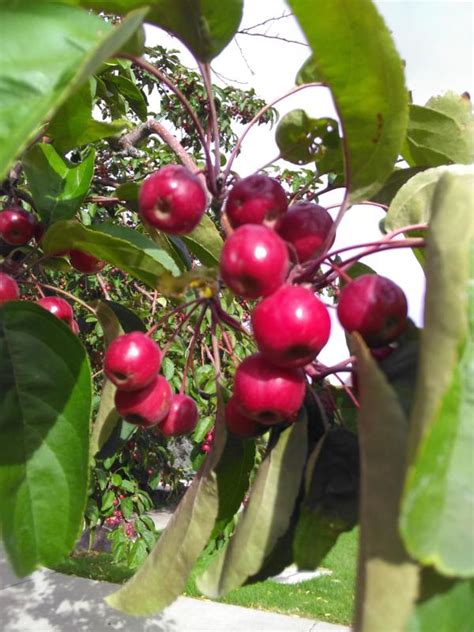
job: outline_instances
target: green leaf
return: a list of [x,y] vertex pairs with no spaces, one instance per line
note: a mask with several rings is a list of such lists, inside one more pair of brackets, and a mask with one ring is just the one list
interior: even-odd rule
[[423,168],[415,167],[416,168],[397,169],[389,176],[384,185],[376,194],[371,197],[371,201],[388,206],[389,206],[392,201],[402,186],[406,184],[412,177],[423,171]]
[[47,134],[58,151],[64,154],[72,149],[105,138],[118,135],[125,129],[130,128],[130,123],[125,120],[118,120],[107,122],[95,120],[92,116],[93,104],[91,82],[87,82],[72,94],[58,110],[48,126]]
[[141,331],[145,333],[147,331],[147,327],[139,317],[129,308],[117,302],[104,300],[101,303],[111,309],[117,318],[125,334],[134,331]]
[[434,167],[453,163],[470,164],[474,157],[474,119],[472,113],[470,101],[449,91],[444,95],[432,98],[425,106],[411,105],[410,110],[406,142],[402,152],[403,157],[411,166]]
[[371,197],[383,184],[392,171],[406,133],[408,110],[408,96],[404,83],[402,62],[397,53],[389,31],[371,0],[320,0],[316,3],[305,0],[287,0],[301,27],[311,47],[315,66],[319,76],[330,88],[340,117],[348,161],[345,165],[346,181],[350,191],[350,200],[354,203]]
[[358,521],[359,458],[357,436],[344,428],[333,428],[319,441],[309,459],[306,470],[305,495],[301,507],[293,543],[294,559],[299,568],[308,569],[316,569],[337,540],[340,534],[353,528]]
[[447,172],[440,178],[433,195],[432,214],[427,242],[426,274],[425,325],[421,337],[420,361],[414,406],[412,411],[410,441],[410,463],[402,506],[401,529],[406,545],[412,556],[426,564],[433,565],[441,574],[471,576],[474,572],[474,534],[471,523],[474,512],[474,499],[472,493],[472,479],[474,475],[474,429],[472,423],[474,416],[474,296],[473,292],[474,270],[474,175],[457,176]]
[[56,222],[46,233],[43,242],[43,249],[48,253],[63,250],[76,249],[85,251],[127,272],[150,287],[155,288],[159,286],[160,277],[167,271],[174,275],[180,273],[171,257],[146,237],[135,230],[112,224],[102,224],[87,228],[83,225],[75,221]]
[[103,10],[107,12],[123,14],[137,7],[150,6],[150,10],[146,17],[146,21],[156,25],[177,36],[191,51],[201,61],[206,62],[210,61],[224,49],[233,37],[240,23],[242,15],[243,0],[202,0],[198,2],[186,0],[154,0],[150,2],[143,0],[74,0],[75,4],[79,3],[95,10]]
[[425,569],[422,576],[422,594],[407,624],[406,632],[454,632],[471,632],[474,628],[474,581],[448,580],[437,575],[430,569]]
[[198,472],[151,553],[135,575],[121,589],[106,598],[107,604],[129,614],[142,615],[149,615],[161,610],[174,601],[184,589],[188,575],[211,535],[219,511],[218,484],[215,468],[221,458],[226,440],[226,433],[222,418],[218,418],[215,440],[202,467]]
[[298,72],[295,81],[295,85],[300,85],[310,83],[322,82],[323,80],[319,72],[318,67],[312,55],[304,62],[304,63]]
[[361,460],[360,545],[356,596],[355,629],[365,632],[379,632],[384,629],[393,632],[405,632],[405,627],[417,595],[418,577],[418,568],[409,558],[398,531],[398,513],[405,472],[405,467],[408,424],[397,397],[360,337],[354,333],[353,343],[357,356],[361,406],[358,423]]
[[290,162],[301,165],[314,161],[318,169],[318,174],[342,170],[342,158],[341,145],[338,130],[338,123],[334,119],[324,118],[317,119],[309,117],[304,110],[298,109],[290,112],[281,119],[276,131],[276,142],[280,150],[281,157]]
[[127,101],[130,107],[136,114],[140,120],[145,121],[147,118],[148,108],[143,94],[136,84],[130,79],[121,75],[108,75],[104,80],[106,85],[112,83],[117,88],[120,93]]
[[88,490],[89,428],[92,390],[90,369],[86,352],[78,339],[65,324],[35,304],[19,301],[6,304],[0,309],[0,478],[0,528],[6,549],[16,573],[21,576],[28,574],[39,564],[54,565],[66,556],[73,547],[81,531]]
[[20,3],[2,3],[0,10],[0,40],[2,44],[0,55],[0,92],[2,96],[0,108],[0,181],[4,178],[10,165],[39,131],[39,126],[52,116],[70,94],[106,59],[112,55],[129,39],[140,24],[146,11],[142,9],[126,17],[118,26],[113,28],[102,19],[78,8],[45,1],[25,0]]
[[281,433],[276,443],[268,453],[260,466],[253,484],[249,501],[240,518],[231,539],[207,569],[197,580],[197,586],[202,593],[212,598],[216,598],[240,586],[250,577],[257,573],[281,536],[285,534],[288,527],[300,486],[307,449],[307,426],[306,419],[292,425]]
[[48,225],[60,220],[72,219],[80,207],[89,190],[94,171],[95,151],[91,151],[83,161],[75,167],[69,168],[53,146],[48,144],[36,144],[25,156],[23,163],[29,187],[36,207],[44,223]]
[[182,240],[186,245],[190,251],[204,266],[213,267],[218,267],[223,243],[222,237],[217,229],[215,224],[208,215],[204,215],[199,224],[191,233],[181,237]]

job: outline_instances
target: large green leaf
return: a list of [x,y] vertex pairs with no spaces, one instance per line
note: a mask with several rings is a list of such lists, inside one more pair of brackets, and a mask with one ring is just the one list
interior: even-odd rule
[[148,558],[133,577],[118,591],[109,596],[106,600],[111,606],[130,614],[149,615],[163,609],[175,600],[184,589],[188,575],[211,535],[219,512],[219,500],[218,479],[215,468],[221,459],[225,463],[226,455],[226,433],[223,420],[219,418],[216,430],[216,434],[212,449],[202,467],[196,475],[174,514]]
[[307,428],[305,420],[293,424],[281,433],[277,441],[260,466],[251,490],[249,501],[240,518],[231,539],[204,573],[197,579],[197,585],[200,591],[213,598],[218,597],[241,585],[249,578],[257,574],[280,537],[286,533],[293,511],[301,481],[307,450]]
[[444,95],[432,98],[425,106],[411,105],[410,110],[406,141],[402,153],[404,158],[411,166],[434,167],[452,163],[470,164],[474,157],[474,128],[471,101],[453,93],[447,93]]
[[430,569],[425,569],[422,575],[421,595],[407,625],[406,632],[463,632],[471,632],[474,628],[474,580],[449,580],[439,576]]
[[220,259],[220,254],[223,244],[223,240],[212,219],[206,213],[202,218],[198,226],[190,233],[182,237],[182,240],[194,256],[204,265],[210,267],[218,267]]
[[33,146],[24,157],[23,163],[30,191],[36,208],[45,224],[49,225],[59,220],[72,219],[80,207],[89,190],[94,171],[95,151],[90,151],[85,159],[77,166],[69,167],[52,145],[40,143]]
[[98,11],[103,11],[111,13],[125,14],[135,8],[147,6],[151,8],[145,20],[162,28],[177,36],[193,53],[201,61],[210,61],[220,53],[227,45],[234,35],[240,23],[242,15],[243,0],[178,0],[111,0],[63,0],[75,4],[80,4]]
[[305,496],[300,509],[300,516],[296,528],[293,545],[294,559],[299,568],[316,569],[337,540],[340,534],[353,528],[358,520],[359,464],[358,442],[355,434],[343,428],[332,428],[319,442],[308,460],[306,471]]
[[84,80],[88,78],[101,63],[119,49],[131,36],[141,23],[146,10],[137,11],[125,18],[119,26],[113,28],[102,19],[81,9],[47,1],[25,0],[21,2],[5,2],[0,5],[0,87],[0,181],[5,175],[10,165],[39,130],[39,126],[49,118]]
[[127,272],[152,288],[158,287],[160,277],[166,272],[173,274],[180,274],[174,262],[166,252],[159,248],[148,238],[134,230],[121,226],[109,224],[102,224],[91,227],[87,227],[75,221],[56,222],[46,233],[43,242],[45,252],[55,252],[63,250],[76,249],[85,251]]
[[379,189],[392,171],[405,137],[408,113],[408,96],[404,83],[402,63],[395,49],[390,33],[371,0],[287,0],[301,26],[312,49],[314,63],[319,75],[331,90],[341,121],[347,151],[346,178],[352,202],[367,199]]
[[441,574],[468,576],[474,575],[474,533],[472,526],[474,499],[472,493],[474,441],[474,316],[474,175],[458,176],[447,172],[441,177],[434,191],[426,260],[427,286],[425,305],[425,325],[421,338],[420,362],[410,436],[410,464],[402,506],[401,529],[407,548],[413,556],[426,564],[432,564]]
[[394,391],[379,368],[361,338],[355,333],[353,342],[357,358],[360,396],[359,437],[361,460],[360,544],[356,598],[355,627],[356,632],[379,632],[384,629],[393,632],[405,632],[405,627],[417,595],[418,577],[418,568],[409,558],[398,531],[398,514],[405,473],[408,424]]
[[88,445],[92,390],[90,369],[86,352],[78,339],[64,323],[36,305],[23,301],[6,303],[0,310],[0,521],[5,546],[15,571],[20,575],[29,574],[38,564],[53,565],[69,553],[81,531],[88,486]]
[[371,201],[388,206],[389,206],[395,196],[402,186],[410,180],[414,176],[423,171],[424,168],[416,167],[414,168],[410,168],[402,169],[398,168],[389,176],[384,185],[376,194],[371,197]]
[[125,120],[117,120],[109,122],[95,120],[92,116],[93,101],[91,82],[87,82],[73,93],[58,110],[47,128],[47,134],[59,152],[64,153],[74,148],[83,146],[101,139],[117,135],[130,126],[129,122]]

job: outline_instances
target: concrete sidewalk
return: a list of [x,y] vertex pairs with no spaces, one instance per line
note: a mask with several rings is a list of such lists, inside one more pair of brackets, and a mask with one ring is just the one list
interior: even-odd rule
[[104,597],[116,590],[116,585],[60,574],[47,569],[40,569],[27,578],[19,579],[12,574],[3,552],[0,548],[0,631],[5,632],[109,632],[113,630],[125,630],[129,632],[238,632],[349,632],[349,628],[308,619],[283,615],[203,600],[181,597],[163,612],[153,617],[143,618],[125,615],[111,608],[103,601]]

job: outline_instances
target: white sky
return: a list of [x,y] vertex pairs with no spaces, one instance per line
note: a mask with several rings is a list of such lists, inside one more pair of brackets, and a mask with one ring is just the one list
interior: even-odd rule
[[[406,62],[407,84],[413,95],[414,102],[424,104],[431,96],[450,90],[460,93],[467,90],[474,96],[474,2],[467,0],[374,0],[392,33],[400,55]],[[242,88],[254,87],[258,95],[269,101],[282,95],[293,87],[296,73],[310,53],[308,47],[265,38],[239,35],[236,43],[232,42],[212,64],[214,70]],[[422,319],[422,305],[424,289],[424,277],[420,267],[409,251],[399,251],[367,257],[363,260],[378,272],[390,277],[404,289],[408,297],[410,316],[419,324]],[[378,223],[385,213],[376,207],[358,206],[348,212],[338,232],[335,247],[370,241],[379,238]],[[278,152],[274,139],[274,131],[267,126],[255,126],[244,143],[242,152],[235,164],[236,170],[243,176],[248,175],[276,156]],[[328,90],[318,88],[306,90],[290,97],[276,106],[281,115],[296,108],[303,108],[312,116],[336,116]],[[284,0],[263,1],[245,0],[242,28],[249,27],[269,18],[290,13]],[[332,364],[348,356],[339,324],[333,318],[333,334],[330,341],[319,357],[322,362]],[[303,43],[304,39],[295,20],[291,16],[258,30]],[[147,28],[147,44],[159,43],[183,50],[179,42],[155,28]],[[341,194],[331,193],[321,198],[321,203],[328,205],[339,202]],[[185,50],[181,58],[185,64],[196,66],[191,56]]]

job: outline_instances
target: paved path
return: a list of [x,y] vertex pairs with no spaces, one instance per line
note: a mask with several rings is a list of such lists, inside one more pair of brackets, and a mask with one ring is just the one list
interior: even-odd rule
[[27,578],[19,579],[12,574],[2,550],[0,550],[0,631],[5,632],[109,632],[113,630],[122,630],[129,632],[349,632],[349,628],[308,619],[283,615],[203,600],[181,597],[162,613],[150,618],[130,617],[112,609],[102,599],[116,589],[116,585],[60,574],[47,569],[40,569]]

